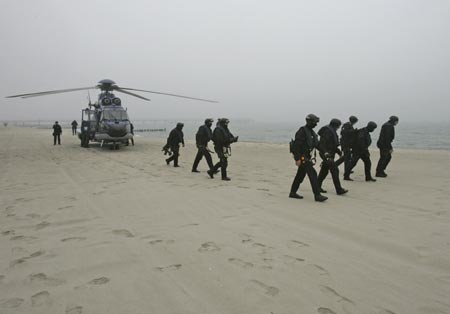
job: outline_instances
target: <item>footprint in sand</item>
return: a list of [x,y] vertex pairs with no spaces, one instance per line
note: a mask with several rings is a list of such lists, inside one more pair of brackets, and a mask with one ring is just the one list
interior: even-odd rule
[[300,263],[305,261],[304,259],[295,257],[288,255],[283,255],[282,257],[285,263],[290,264]]
[[83,307],[81,306],[67,306],[65,312],[65,314],[82,314],[83,312]]
[[292,240],[288,242],[287,246],[290,248],[296,248],[306,247],[310,246],[306,243],[296,240]]
[[204,242],[198,250],[199,252],[214,251],[218,251],[221,249],[213,242],[206,242],[205,244]]
[[26,216],[32,218],[32,219],[36,219],[42,217],[38,214],[32,213],[31,214],[27,214]]
[[351,300],[339,294],[337,291],[330,287],[326,286],[321,286],[321,290],[325,293],[327,294],[335,297],[338,298],[338,301],[344,301],[348,302],[352,304],[354,304],[355,303]]
[[166,271],[172,271],[179,270],[182,266],[182,264],[175,264],[171,265],[163,267],[154,267],[154,270],[157,271],[163,272]]
[[12,309],[15,308],[19,307],[24,301],[24,299],[18,298],[12,298],[8,299],[4,299],[0,300],[0,308]]
[[37,239],[38,238],[33,236],[29,236],[17,235],[19,236],[14,236],[10,238],[11,241],[15,241],[22,240],[26,241],[31,240]]
[[328,308],[321,307],[317,309],[317,312],[320,314],[335,314],[337,313]]
[[309,264],[312,266],[317,270],[319,270],[319,275],[321,275],[330,276],[329,272],[324,268],[318,265],[314,264]]
[[50,295],[48,291],[42,291],[32,296],[31,297],[32,306],[35,307],[37,307],[45,305],[50,305]]
[[16,259],[10,262],[10,265],[9,263],[10,268],[16,267],[17,266],[26,262],[26,258],[19,258],[21,259]]
[[279,289],[273,286],[269,286],[260,281],[256,280],[251,280],[251,282],[257,285],[265,290],[265,294],[272,296],[276,296],[279,292]]
[[103,285],[109,282],[110,280],[109,278],[105,277],[99,277],[101,278],[97,278],[92,280],[88,282],[88,284],[93,285]]
[[38,273],[36,274],[32,274],[28,276],[30,282],[35,283],[43,283],[48,285],[55,286],[60,285],[65,283],[65,281],[61,279],[53,278],[49,277],[44,273]]
[[172,240],[167,240],[157,239],[155,240],[149,241],[148,243],[152,245],[163,244],[172,244],[176,241]]
[[251,235],[245,234],[246,233],[242,233],[238,235],[241,237],[241,242],[244,243],[253,242]]
[[0,233],[4,236],[13,235],[15,234],[15,231],[13,230],[5,230],[7,231],[3,231]]
[[250,268],[254,266],[254,264],[253,263],[244,261],[238,258],[229,258],[228,261],[233,264],[239,266],[243,268]]
[[111,232],[115,235],[117,235],[130,238],[135,236],[131,233],[131,232],[125,229],[116,229],[118,230],[114,230]]
[[45,251],[41,249],[41,250],[35,252],[31,254],[30,255],[28,258],[33,258],[41,256],[45,254]]
[[[382,309],[379,313],[380,314],[396,314],[396,313],[390,310],[386,309]],[[430,311],[426,311],[422,313],[431,313],[434,311],[428,312]]]
[[42,221],[42,222],[38,224],[35,226],[35,230],[40,230],[49,226],[50,224],[50,223],[46,221]]
[[61,239],[62,242],[67,242],[78,241],[82,241],[88,239],[84,237],[71,237],[67,238]]

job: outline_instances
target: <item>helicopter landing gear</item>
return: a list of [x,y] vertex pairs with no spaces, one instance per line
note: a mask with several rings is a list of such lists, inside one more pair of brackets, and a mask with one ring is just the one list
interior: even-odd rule
[[116,142],[112,142],[114,143],[110,146],[111,150],[119,150],[120,146],[121,145],[116,143]]

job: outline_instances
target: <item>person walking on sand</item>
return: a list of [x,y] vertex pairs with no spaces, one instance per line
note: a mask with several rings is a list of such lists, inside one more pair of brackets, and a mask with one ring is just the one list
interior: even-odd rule
[[376,172],[376,177],[387,177],[385,171],[392,157],[393,150],[392,143],[395,137],[395,126],[399,123],[399,118],[396,116],[391,116],[388,122],[384,123],[381,129],[378,141],[377,142],[377,146],[380,151],[380,158],[377,165]]
[[232,180],[227,175],[228,158],[231,156],[231,144],[237,142],[239,137],[237,136],[235,137],[230,131],[228,127],[230,120],[226,118],[222,118],[218,120],[216,128],[214,129],[212,139],[214,143],[214,149],[217,154],[219,158],[219,162],[211,169],[207,171],[208,175],[212,178],[214,177],[214,174],[220,167],[222,180],[227,181]]
[[72,124],[71,122],[72,130],[72,135],[76,135],[77,128],[78,124],[76,120],[73,120]]
[[302,126],[296,133],[292,148],[292,151],[296,166],[298,167],[296,175],[292,184],[289,196],[290,198],[301,199],[304,197],[296,193],[297,192],[306,175],[308,175],[315,198],[315,201],[322,202],[328,199],[328,198],[320,194],[320,189],[318,181],[317,173],[314,167],[312,151],[317,148],[319,143],[317,134],[313,130],[317,125],[320,119],[315,114],[310,114],[306,116],[306,125]]
[[184,139],[184,135],[182,131],[184,124],[180,122],[178,122],[175,128],[171,131],[167,140],[167,144],[170,148],[172,152],[173,153],[171,157],[167,158],[166,162],[168,166],[172,160],[174,163],[174,167],[179,167],[178,162],[180,145],[181,143],[183,147],[185,146]]
[[62,133],[62,129],[60,125],[59,126],[58,121],[55,121],[55,124],[53,126],[53,130],[54,144],[55,146],[57,141],[59,146],[60,144],[61,146],[61,141],[60,137]]
[[359,130],[357,134],[357,138],[355,148],[355,152],[350,164],[344,175],[344,180],[353,181],[350,177],[351,170],[355,167],[359,159],[362,159],[364,163],[365,173],[365,180],[368,182],[375,182],[376,180],[371,175],[371,162],[370,157],[369,148],[372,142],[370,134],[377,128],[377,124],[371,120],[367,125],[367,126]]
[[192,172],[196,173],[200,173],[197,168],[204,155],[210,170],[212,170],[214,166],[212,160],[211,154],[208,148],[208,143],[212,138],[212,132],[211,128],[214,120],[210,118],[205,120],[204,125],[200,126],[196,135],[196,144],[198,151],[193,164],[192,168]]
[[326,191],[322,189],[322,184],[329,172],[331,173],[332,178],[335,188],[337,194],[342,195],[348,192],[348,190],[344,189],[341,185],[339,178],[339,171],[337,163],[335,159],[336,154],[341,155],[343,154],[339,148],[338,149],[339,143],[337,132],[341,125],[341,121],[335,118],[330,121],[329,125],[323,127],[319,130],[318,134],[320,135],[319,146],[319,152],[320,156],[323,161],[321,165],[321,169],[318,176],[318,180],[321,193],[326,193]]

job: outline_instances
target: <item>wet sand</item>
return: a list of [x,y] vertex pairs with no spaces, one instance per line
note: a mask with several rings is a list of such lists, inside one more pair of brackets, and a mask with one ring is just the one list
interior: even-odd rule
[[[229,165],[230,182],[222,182],[219,177],[212,180],[206,175],[206,161],[201,161],[198,175],[190,172],[196,149],[191,141],[181,150],[180,169],[166,166],[161,150],[163,140],[136,138],[136,145],[114,151],[93,145],[88,149],[81,148],[75,136],[64,130],[61,146],[54,146],[50,130],[2,127],[0,133],[0,313],[181,313],[268,314],[305,313],[373,313],[377,314],[450,313],[450,151],[397,150],[388,169],[389,177],[373,183],[365,183],[361,161],[355,170],[354,182],[343,181],[343,186],[351,191],[345,196],[336,196],[329,176],[324,184],[329,201],[316,204],[307,180],[300,186],[304,200],[289,199],[287,195],[296,170],[287,145],[235,143]],[[372,162],[376,164],[379,154],[373,151]]]

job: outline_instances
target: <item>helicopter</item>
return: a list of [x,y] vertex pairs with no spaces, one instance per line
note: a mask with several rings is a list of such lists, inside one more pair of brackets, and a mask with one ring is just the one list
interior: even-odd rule
[[56,94],[83,90],[100,89],[97,102],[91,103],[89,95],[89,100],[88,107],[81,110],[81,131],[78,135],[83,147],[88,147],[89,141],[95,142],[99,142],[101,147],[105,144],[111,144],[113,149],[118,149],[120,144],[128,145],[129,140],[133,138],[130,120],[126,109],[122,107],[122,103],[121,99],[115,96],[114,91],[126,94],[147,101],[151,100],[133,92],[137,91],[170,96],[213,103],[217,103],[217,101],[174,94],[155,91],[136,89],[132,88],[120,87],[113,81],[109,79],[102,79],[95,87],[86,87],[56,90],[40,92],[6,96],[6,98],[18,98],[16,97],[26,98]]

